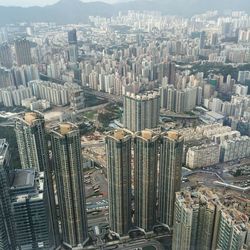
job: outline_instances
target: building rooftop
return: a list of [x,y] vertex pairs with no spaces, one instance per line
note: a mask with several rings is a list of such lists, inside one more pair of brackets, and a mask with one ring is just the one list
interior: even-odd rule
[[27,123],[31,124],[37,119],[38,115],[37,113],[33,112],[27,112],[29,113],[25,113],[24,118],[24,119]]
[[157,91],[148,91],[141,94],[137,94],[128,92],[127,91],[126,96],[137,100],[148,100],[153,99],[160,96],[159,92]]
[[12,173],[13,175],[12,180],[13,180],[11,185],[11,189],[15,189],[29,187],[33,187],[35,184],[35,171],[33,170],[16,170]]

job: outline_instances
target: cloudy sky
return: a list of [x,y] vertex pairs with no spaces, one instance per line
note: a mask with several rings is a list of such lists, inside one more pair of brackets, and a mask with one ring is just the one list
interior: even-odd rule
[[[9,6],[22,6],[24,7],[37,5],[35,6],[44,6],[49,4],[53,4],[59,1],[60,0],[0,0],[0,5]],[[122,0],[101,0],[101,1],[109,3],[114,3]],[[98,0],[81,0],[84,2],[91,2],[96,1]]]

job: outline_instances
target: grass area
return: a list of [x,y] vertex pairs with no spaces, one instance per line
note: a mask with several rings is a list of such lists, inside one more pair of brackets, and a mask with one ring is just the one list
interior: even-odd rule
[[97,111],[88,111],[84,113],[84,115],[87,119],[92,120],[93,120],[95,116],[97,113]]

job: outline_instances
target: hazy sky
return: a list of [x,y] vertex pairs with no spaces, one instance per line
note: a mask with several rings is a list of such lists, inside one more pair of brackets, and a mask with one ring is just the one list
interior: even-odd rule
[[[53,4],[59,1],[60,0],[0,0],[0,5],[9,6],[25,6],[23,7],[31,6],[35,6],[33,5],[40,6],[45,6],[43,5]],[[122,0],[101,0],[101,1],[109,3],[114,3]],[[93,2],[98,0],[81,0],[84,2]]]

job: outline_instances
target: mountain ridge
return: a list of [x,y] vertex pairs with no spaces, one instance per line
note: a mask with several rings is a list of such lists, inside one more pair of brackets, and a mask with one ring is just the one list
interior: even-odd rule
[[[93,15],[99,15],[105,17],[109,17],[118,13],[119,11],[136,10],[140,11],[145,10],[151,10],[160,11],[164,14],[189,16],[203,12],[207,10],[211,10],[218,9],[220,12],[228,9],[235,10],[244,10],[250,13],[250,0],[220,0],[220,2],[217,0],[172,0],[135,0],[127,2],[121,2],[114,4],[109,4],[99,1],[86,3],[79,0],[61,0],[55,4],[42,7],[10,7],[0,6],[0,25],[19,22],[55,22],[60,24],[86,22],[88,20],[88,16]],[[185,8],[180,8],[180,6],[185,6]]]

